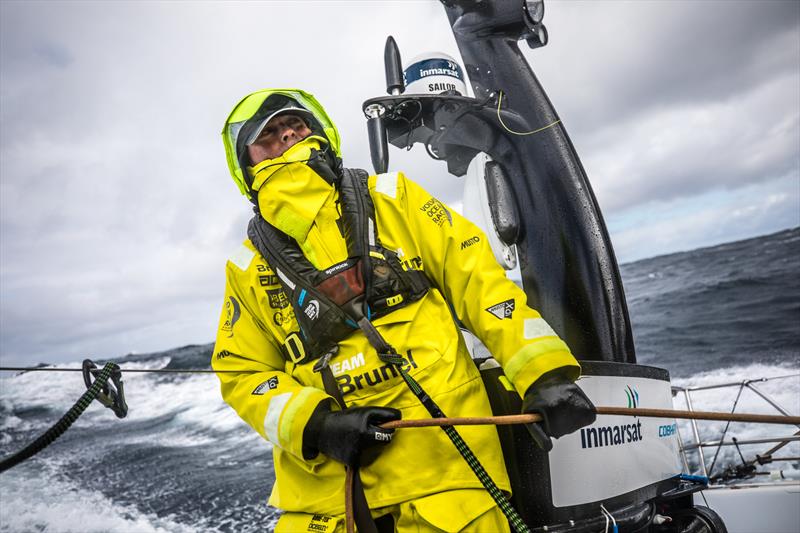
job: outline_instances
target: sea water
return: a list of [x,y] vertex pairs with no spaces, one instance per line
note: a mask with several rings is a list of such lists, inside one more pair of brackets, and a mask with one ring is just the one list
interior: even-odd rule
[[[270,444],[245,425],[221,399],[217,377],[206,374],[128,374],[123,376],[130,415],[121,420],[95,402],[58,441],[33,458],[0,475],[0,532],[124,532],[267,531],[273,528],[278,513],[265,504],[274,480]],[[795,375],[756,385],[794,415],[800,414],[800,309],[800,228],[763,237],[638,261],[621,267],[640,363],[667,368],[675,385],[690,387],[765,377]],[[80,373],[32,372],[0,378],[0,458],[21,449],[58,420],[85,390]],[[213,346],[200,344],[154,354],[123,357],[120,361],[126,369],[207,368]],[[730,411],[739,388],[697,392],[692,397],[696,410]],[[792,434],[792,427],[731,423],[726,439]],[[775,413],[774,409],[749,389],[742,389],[737,408],[739,412]],[[718,439],[727,424],[723,422],[703,422],[699,427],[702,439]],[[734,447],[721,448],[714,474],[740,460]],[[767,449],[769,445],[741,447],[747,460]],[[800,456],[797,443],[774,455]],[[796,462],[765,466],[764,470],[797,468]],[[678,426],[684,439],[691,437],[690,426],[682,421]],[[716,449],[705,450],[708,466],[712,462]],[[675,397],[675,408],[686,408],[680,395]],[[689,458],[693,469],[698,465],[697,456]],[[78,361],[59,367],[79,368]]]

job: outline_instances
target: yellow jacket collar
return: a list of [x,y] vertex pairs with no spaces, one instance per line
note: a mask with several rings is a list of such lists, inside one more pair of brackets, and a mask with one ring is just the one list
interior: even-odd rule
[[[265,161],[251,168],[254,178],[254,189],[258,189],[258,203],[260,212],[265,220],[300,243],[304,242],[312,225],[320,210],[336,190],[305,163],[311,155],[311,148],[320,147],[314,139],[308,144],[309,138],[293,146],[279,158]],[[305,145],[295,150],[301,144]]]

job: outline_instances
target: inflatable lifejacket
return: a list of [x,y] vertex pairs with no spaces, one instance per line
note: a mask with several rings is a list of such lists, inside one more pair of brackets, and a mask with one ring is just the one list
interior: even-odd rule
[[344,169],[338,187],[342,215],[340,229],[347,243],[348,259],[321,271],[316,269],[303,254],[296,241],[270,224],[257,212],[248,224],[248,238],[275,271],[295,313],[300,330],[299,335],[289,335],[283,347],[284,355],[294,363],[302,364],[336,352],[339,343],[359,328],[357,323],[363,316],[372,321],[422,298],[431,285],[424,272],[416,270],[404,270],[397,254],[381,245],[377,233],[374,208],[367,185],[368,172],[358,169]]

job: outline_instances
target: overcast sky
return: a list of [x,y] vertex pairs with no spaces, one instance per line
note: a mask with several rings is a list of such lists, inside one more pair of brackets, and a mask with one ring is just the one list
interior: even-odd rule
[[[316,95],[340,128],[346,165],[371,169],[361,102],[384,92],[383,47],[387,35],[394,35],[405,59],[434,49],[459,57],[443,9],[437,1],[203,2],[1,2],[0,9],[0,365],[112,357],[213,341],[224,289],[224,262],[243,240],[251,208],[229,177],[219,131],[232,106],[245,94],[265,87],[301,87]],[[620,262],[764,234],[800,224],[800,1],[657,1],[636,2],[548,1],[544,20],[551,38],[546,48],[524,52],[559,113],[584,164],[604,214]],[[392,148],[390,170],[403,170],[449,204],[460,205],[462,183],[417,148],[407,153]]]

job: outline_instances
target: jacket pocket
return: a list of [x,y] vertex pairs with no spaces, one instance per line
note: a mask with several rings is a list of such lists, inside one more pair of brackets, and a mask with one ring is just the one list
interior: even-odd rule
[[461,532],[482,515],[495,507],[495,503],[486,491],[479,489],[474,490],[455,490],[431,495],[411,502],[411,506],[420,521],[429,524],[439,530],[447,532]]

